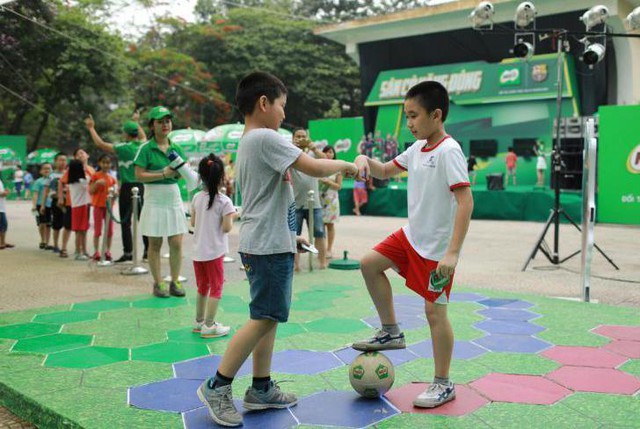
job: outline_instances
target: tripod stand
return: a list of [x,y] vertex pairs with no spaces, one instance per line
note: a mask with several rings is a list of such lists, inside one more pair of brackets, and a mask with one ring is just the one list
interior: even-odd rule
[[[579,231],[582,231],[580,227],[566,212],[562,207],[560,201],[560,178],[562,166],[560,141],[561,137],[560,125],[562,114],[563,78],[564,59],[563,54],[563,48],[566,41],[566,32],[559,32],[557,36],[558,49],[557,50],[557,113],[554,137],[552,159],[552,181],[554,189],[554,205],[549,217],[546,222],[542,232],[533,248],[522,269],[524,272],[533,258],[534,259],[538,251],[542,252],[552,264],[558,265],[579,254],[581,250],[575,252],[564,258],[560,259],[559,252],[560,228],[560,221],[562,216]],[[553,249],[550,249],[544,238],[552,224],[554,226]],[[598,245],[594,243],[595,248],[617,271],[619,268],[604,252]]]

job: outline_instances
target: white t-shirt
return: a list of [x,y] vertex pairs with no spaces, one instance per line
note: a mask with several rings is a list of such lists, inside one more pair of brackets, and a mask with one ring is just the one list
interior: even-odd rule
[[89,182],[85,179],[80,179],[79,182],[71,183],[68,185],[69,187],[71,198],[71,208],[85,206],[91,203],[90,193],[89,195],[88,186]]
[[459,187],[470,186],[467,169],[467,163],[459,144],[451,136],[447,136],[432,148],[425,148],[427,140],[418,140],[408,149],[393,160],[396,165],[408,172],[408,216],[409,224],[403,228],[409,242],[412,246],[423,258],[438,261],[444,256],[452,235],[457,204],[452,190]]
[[3,183],[1,179],[0,181],[0,213],[5,212],[6,212],[6,207],[5,202],[6,198],[3,194],[5,190],[4,184]]
[[200,191],[194,197],[192,201],[192,207],[195,213],[194,247],[192,260],[197,261],[208,261],[216,259],[228,252],[228,235],[222,231],[222,222],[224,216],[234,213],[235,209],[230,198],[221,193],[218,193],[210,209],[207,209],[209,198],[209,193],[205,191]]

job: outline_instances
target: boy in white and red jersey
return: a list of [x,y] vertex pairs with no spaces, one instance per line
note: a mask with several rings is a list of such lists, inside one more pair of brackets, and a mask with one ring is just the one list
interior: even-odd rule
[[417,140],[411,147],[391,161],[384,164],[361,155],[355,161],[361,175],[385,179],[405,171],[408,173],[408,225],[390,235],[361,260],[363,276],[383,326],[372,338],[354,343],[352,348],[362,351],[374,351],[405,348],[405,338],[398,325],[393,304],[392,290],[385,271],[392,268],[406,279],[406,285],[425,299],[425,310],[431,333],[435,370],[434,382],[414,400],[414,406],[430,408],[441,405],[455,398],[455,389],[448,377],[454,342],[452,327],[446,314],[455,270],[473,210],[473,202],[465,158],[459,144],[445,132],[444,126],[449,108],[449,98],[446,90],[439,82],[427,81],[413,86],[405,95],[404,108],[408,127]]

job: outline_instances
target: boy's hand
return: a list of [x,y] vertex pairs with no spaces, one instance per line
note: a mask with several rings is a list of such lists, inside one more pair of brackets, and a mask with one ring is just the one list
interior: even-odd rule
[[44,215],[45,213],[45,207],[43,206],[42,205],[39,211],[40,215]]
[[88,116],[84,121],[87,128],[89,130],[93,129],[95,126],[95,122],[90,113]]
[[452,253],[447,252],[444,256],[440,261],[436,269],[436,273],[441,277],[448,277],[452,275],[458,262],[459,256],[458,254]]
[[308,251],[304,249],[300,246],[303,244],[307,246],[310,246],[310,244],[308,240],[303,237],[299,236],[297,238],[296,236],[297,247],[298,253],[305,253]]
[[356,178],[356,180],[360,180],[358,179],[359,173],[359,168],[353,163],[349,163],[347,162],[345,167],[343,171],[346,178]]
[[356,178],[357,181],[365,181],[369,178],[370,174],[370,169],[367,157],[360,154],[355,160],[355,164],[358,169],[358,172]]

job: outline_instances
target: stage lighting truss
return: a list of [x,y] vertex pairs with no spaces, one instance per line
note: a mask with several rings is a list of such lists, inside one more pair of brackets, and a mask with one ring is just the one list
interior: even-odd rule
[[597,35],[584,37],[581,41],[584,45],[584,50],[581,58],[584,63],[592,69],[603,60],[606,54],[607,30],[606,22],[609,16],[609,11],[607,7],[602,5],[597,5],[585,12],[580,18],[584,25],[587,32],[601,33]]
[[472,23],[472,28],[476,30],[493,30],[493,23],[492,19],[495,13],[494,7],[492,3],[488,1],[481,1],[470,14],[469,17]]
[[532,2],[523,2],[518,5],[514,18],[514,28],[516,32],[514,35],[514,45],[512,52],[515,57],[523,59],[527,61],[532,58],[535,53],[536,36],[535,32],[536,28],[536,18],[537,12],[535,6]]

